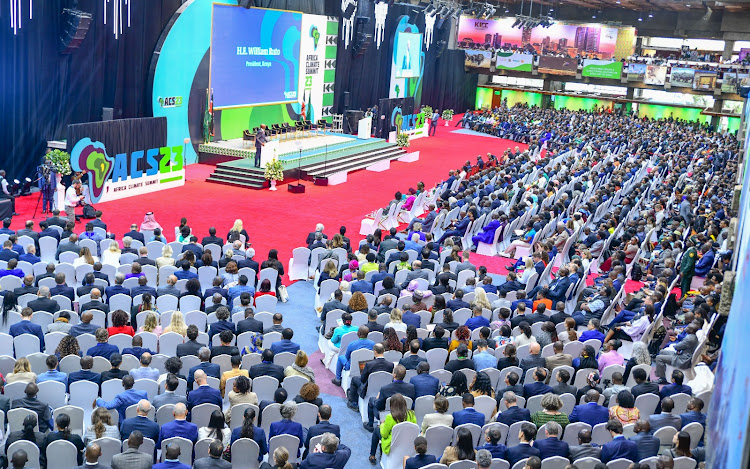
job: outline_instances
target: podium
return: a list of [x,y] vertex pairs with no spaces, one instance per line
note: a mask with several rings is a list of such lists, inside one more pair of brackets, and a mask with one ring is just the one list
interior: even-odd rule
[[279,146],[279,140],[270,140],[262,147],[261,154],[261,160],[260,162],[261,168],[265,168],[266,164],[274,159],[278,152]]
[[358,123],[358,132],[357,139],[367,139],[371,138],[372,124],[372,117],[365,117],[367,118],[360,119]]

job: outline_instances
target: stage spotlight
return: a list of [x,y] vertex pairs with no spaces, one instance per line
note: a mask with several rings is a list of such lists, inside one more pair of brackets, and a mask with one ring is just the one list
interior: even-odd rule
[[522,21],[522,20],[518,18],[517,17],[515,21],[512,25],[512,28],[515,28],[521,25]]
[[21,192],[21,195],[29,195],[31,192],[32,181],[31,179],[27,177],[24,181]]
[[434,5],[431,4],[427,6],[424,11],[425,15],[428,16],[432,14],[436,10],[434,6]]
[[651,12],[649,12],[648,16],[649,18],[653,18],[653,13]]

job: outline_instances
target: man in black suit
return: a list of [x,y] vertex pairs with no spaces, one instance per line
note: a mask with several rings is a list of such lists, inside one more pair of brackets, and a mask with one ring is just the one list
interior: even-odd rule
[[59,260],[60,254],[64,252],[73,252],[78,254],[80,250],[78,243],[78,235],[74,233],[70,235],[67,242],[61,242],[58,246],[58,248],[56,252],[55,259]]
[[200,360],[200,363],[189,370],[187,379],[188,391],[192,391],[195,380],[195,375],[196,371],[203,371],[206,376],[210,376],[219,379],[221,373],[219,364],[210,363],[211,355],[211,350],[207,347],[202,347],[197,354]]
[[370,309],[368,313],[368,322],[365,324],[370,332],[374,331],[383,332],[384,326],[377,323],[378,312],[374,309]]
[[20,287],[14,289],[13,291],[17,298],[25,294],[37,294],[38,288],[34,286],[34,275],[26,275],[23,279],[23,285]]
[[439,348],[443,348],[447,349],[449,345],[450,339],[444,337],[445,333],[445,329],[439,324],[435,326],[435,327],[432,333],[432,337],[428,337],[423,339],[422,348],[424,351],[428,351],[432,349]]
[[34,222],[28,219],[25,224],[25,228],[16,232],[17,237],[19,238],[23,236],[27,236],[31,238],[34,242],[35,247],[38,246],[39,233],[33,230]]
[[267,143],[266,130],[265,132],[266,126],[265,124],[261,124],[256,134],[255,139],[255,146],[256,150],[255,155],[255,159],[254,163],[256,168],[261,168],[261,157],[262,147]]
[[219,334],[221,344],[218,346],[211,347],[211,359],[217,356],[222,355],[229,355],[233,357],[235,356],[239,358],[240,354],[238,347],[231,345],[234,338],[234,335],[231,330],[222,330]]
[[221,294],[224,298],[228,300],[228,290],[222,287],[223,283],[223,279],[217,276],[213,279],[212,283],[212,287],[205,290],[203,298],[207,299],[211,297],[216,293]]
[[90,272],[85,274],[82,282],[82,286],[76,289],[76,293],[79,298],[90,293],[96,287],[94,284],[95,278],[94,273]]
[[252,248],[248,248],[246,251],[246,258],[238,261],[238,268],[249,268],[256,273],[256,280],[257,282],[257,277],[260,270],[260,265],[257,261],[253,260],[255,254],[255,250]]
[[53,216],[44,221],[50,226],[55,225],[60,227],[64,229],[69,219],[60,217],[60,210],[56,209],[52,211]]
[[569,383],[571,377],[569,371],[565,369],[560,369],[557,374],[557,384],[551,386],[554,394],[561,395],[567,393],[573,394],[575,396],[577,393],[577,388]]
[[405,369],[410,370],[416,370],[418,365],[422,362],[427,360],[417,354],[420,350],[420,345],[419,340],[415,339],[409,343],[410,349],[409,354],[404,356],[399,362],[399,365],[402,365]]
[[519,396],[523,396],[523,386],[519,382],[520,378],[516,372],[511,372],[506,375],[504,382],[505,386],[499,389],[496,394],[496,397],[499,407],[500,399],[504,393],[510,391]]
[[[510,462],[510,466],[513,467],[518,461],[535,456],[540,459],[540,450],[530,445],[536,437],[537,431],[536,426],[530,423],[523,423],[519,432],[519,439],[520,443],[518,445],[508,448],[506,455],[506,459]],[[536,459],[536,464],[539,464],[539,459]]]
[[204,237],[201,242],[204,247],[209,244],[214,244],[220,247],[224,246],[224,242],[222,238],[216,236],[216,228],[212,226],[208,229],[209,236]]
[[90,221],[89,223],[96,227],[102,228],[103,230],[107,231],[107,227],[106,223],[103,222],[101,218],[103,214],[101,210],[96,210],[95,213],[95,219]]
[[497,422],[503,423],[509,426],[520,421],[530,421],[531,419],[529,410],[518,406],[517,401],[517,397],[515,393],[511,391],[506,391],[502,396],[502,400],[505,404],[506,410],[497,414]]
[[436,277],[434,285],[436,286],[440,284],[442,277],[446,277],[450,280],[457,281],[457,275],[450,271],[450,266],[448,262],[445,262],[443,266],[442,271]]
[[551,387],[546,384],[545,383],[547,376],[547,369],[538,366],[533,373],[533,382],[524,385],[524,396],[527,400],[531,397],[538,395],[542,395],[553,392]]
[[132,243],[133,239],[130,236],[126,236],[122,238],[123,246],[121,250],[121,254],[133,254],[138,255],[138,250],[132,247]]
[[531,343],[529,349],[529,356],[521,360],[519,364],[525,374],[526,371],[532,368],[536,368],[540,367],[543,368],[546,366],[546,362],[545,358],[541,356],[541,349],[539,343]]
[[324,224],[319,223],[317,225],[316,223],[316,228],[314,232],[309,232],[306,238],[305,245],[309,245],[315,240],[316,234],[317,233],[322,233],[322,238],[324,239],[328,239],[327,235],[323,233],[324,228]]
[[96,262],[93,266],[93,273],[96,279],[98,279],[106,281],[108,285],[110,284],[109,277],[108,275],[101,272],[103,266],[100,262]]
[[39,285],[39,281],[45,278],[54,278],[55,276],[55,269],[56,267],[54,263],[50,263],[46,266],[46,270],[44,274],[41,274],[35,277],[34,283],[35,287]]
[[125,280],[125,275],[119,271],[115,276],[115,285],[106,288],[105,291],[107,298],[107,303],[109,303],[109,300],[114,296],[118,294],[124,294],[130,297],[130,289],[124,287],[123,284]]
[[347,406],[354,410],[358,410],[358,397],[365,397],[367,390],[368,379],[371,374],[378,371],[386,371],[392,374],[394,367],[393,363],[385,360],[384,356],[385,350],[383,344],[377,343],[373,346],[374,359],[366,363],[359,377],[352,377],[350,387],[347,391],[347,395],[348,401]]
[[138,231],[138,225],[136,224],[131,224],[130,231],[124,234],[123,237],[130,237],[131,239],[140,241],[141,243],[145,245],[146,241],[143,234]]
[[264,329],[263,322],[255,319],[254,316],[254,312],[253,308],[249,307],[245,309],[245,318],[237,323],[236,327],[237,331],[237,336],[245,332],[253,332],[263,335]]
[[448,361],[448,362],[445,366],[445,370],[450,372],[451,374],[462,369],[466,369],[466,368],[474,370],[476,368],[474,361],[470,358],[468,358],[468,347],[464,344],[462,344],[457,347],[456,352],[456,359]]
[[391,228],[388,235],[383,240],[380,244],[377,257],[377,262],[385,262],[385,255],[389,250],[393,249],[397,249],[399,242],[397,236],[397,228]]
[[329,422],[332,414],[332,410],[331,406],[327,404],[323,404],[319,409],[318,415],[319,417],[319,423],[310,427],[307,433],[306,439],[304,443],[305,449],[305,457],[309,451],[310,440],[319,435],[326,433],[332,433],[340,438],[340,427],[337,425]]
[[[206,301],[205,311],[206,315],[216,312],[220,307],[224,306],[221,302],[225,299],[221,294],[217,292],[212,295],[211,303],[210,307]],[[242,295],[245,294],[250,295],[246,292],[243,292],[240,297],[242,301]]]
[[22,408],[33,411],[37,414],[38,420],[39,431],[43,433],[50,431],[53,427],[52,420],[52,411],[47,403],[39,401],[37,397],[39,389],[37,385],[33,382],[26,385],[25,390],[25,398],[14,399],[11,404],[10,409]]
[[101,301],[101,291],[97,288],[95,288],[90,291],[91,301],[80,306],[80,313],[83,313],[89,310],[98,310],[102,311],[106,314],[110,312],[109,305]]
[[368,422],[363,425],[366,430],[372,432],[376,412],[381,411],[385,409],[385,404],[387,399],[396,394],[400,394],[405,397],[409,397],[413,402],[416,398],[416,393],[413,385],[403,381],[407,372],[403,365],[396,365],[393,370],[393,382],[382,387],[377,397],[370,397],[368,404]]
[[151,294],[152,298],[156,298],[157,294],[156,289],[152,287],[147,285],[148,279],[144,276],[138,277],[138,286],[131,288],[131,296],[134,298],[140,295],[147,293]]
[[[334,290],[334,299],[325,303],[322,309],[320,319],[325,325],[326,317],[327,313],[333,310],[340,309],[347,312],[348,306],[342,302],[343,298],[343,292],[339,289]],[[324,333],[327,331],[321,331]]]
[[60,310],[60,307],[56,301],[50,299],[50,289],[44,286],[39,288],[37,295],[37,299],[29,302],[27,306],[35,312],[40,311],[45,311],[53,314]]
[[94,362],[92,356],[85,356],[80,359],[81,371],[73,372],[68,375],[68,387],[67,392],[70,392],[70,385],[77,381],[90,381],[100,385],[101,383],[101,374],[90,371],[92,370]]
[[182,250],[182,254],[188,251],[192,251],[195,255],[196,259],[200,259],[203,254],[203,250],[202,246],[198,242],[198,238],[195,236],[191,236],[188,244],[183,245]]
[[199,337],[199,329],[194,324],[187,327],[187,340],[185,343],[177,345],[176,352],[177,357],[181,357],[189,355],[198,356],[198,352],[202,347],[206,347],[206,344],[199,343],[196,339]]
[[637,384],[631,388],[631,392],[636,399],[641,394],[651,393],[659,396],[659,384],[649,381],[646,371],[642,369],[637,368],[632,371],[633,377]]
[[273,363],[274,353],[269,349],[265,349],[262,354],[262,363],[251,366],[249,372],[250,378],[254,379],[261,376],[270,376],[278,379],[280,384],[282,382],[285,376],[283,367]]
[[134,262],[136,262],[142,266],[147,265],[156,266],[155,260],[150,259],[148,256],[148,248],[144,247],[139,248],[138,252],[139,256]]
[[45,221],[39,222],[39,225],[41,230],[37,238],[47,237],[51,237],[55,238],[59,243],[60,239],[60,233],[56,229],[50,228],[48,223]]
[[64,273],[58,273],[55,277],[56,286],[50,289],[51,296],[61,295],[70,299],[71,302],[75,301],[75,292],[73,288],[67,286],[66,282],[66,278]]

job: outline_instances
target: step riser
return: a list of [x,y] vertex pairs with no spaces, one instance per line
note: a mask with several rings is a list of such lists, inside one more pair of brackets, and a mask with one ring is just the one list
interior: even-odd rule
[[351,161],[341,165],[334,166],[330,166],[326,169],[322,168],[314,171],[308,171],[307,174],[311,176],[319,177],[326,174],[329,175],[341,171],[353,171],[364,168],[383,160],[387,159],[392,161],[401,157],[403,154],[396,154],[385,158],[381,158],[356,161]]
[[331,161],[326,164],[322,163],[317,163],[313,165],[303,166],[303,170],[310,172],[321,170],[327,166],[329,168],[337,165],[353,163],[354,162],[363,159],[378,158],[382,158],[389,155],[404,150],[390,148],[385,150],[373,153],[369,153],[360,155],[355,155],[359,158],[349,158]]

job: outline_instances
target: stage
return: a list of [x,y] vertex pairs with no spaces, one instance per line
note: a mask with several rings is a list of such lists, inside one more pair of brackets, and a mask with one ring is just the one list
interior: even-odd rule
[[[304,138],[290,139],[274,139],[278,144],[277,157],[282,163],[286,182],[298,178],[312,180],[334,176],[331,184],[345,182],[347,173],[361,169],[380,171],[388,168],[391,160],[402,158],[407,153],[396,145],[377,138],[360,139],[353,135],[325,132],[327,133]],[[252,188],[260,188],[265,187],[264,168],[254,168],[255,146],[239,138],[199,145],[199,162],[216,166],[216,170],[206,181]]]

